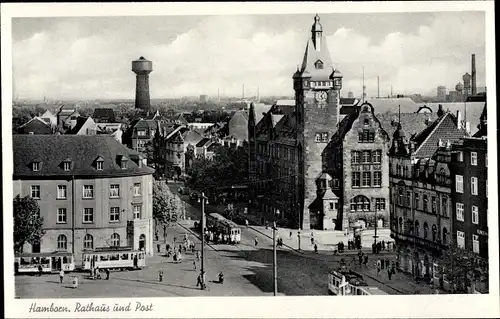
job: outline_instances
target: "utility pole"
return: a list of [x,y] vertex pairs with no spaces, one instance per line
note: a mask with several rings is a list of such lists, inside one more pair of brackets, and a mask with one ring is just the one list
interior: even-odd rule
[[274,288],[274,296],[277,296],[278,289],[277,280],[277,254],[276,235],[277,226],[276,228],[276,222],[273,222],[273,268]]
[[206,286],[205,285],[205,278],[204,261],[205,255],[204,257],[205,247],[205,197],[204,193],[202,193],[201,196],[202,213],[201,218],[201,235],[202,239],[201,256],[201,272],[202,284],[201,289],[204,290]]

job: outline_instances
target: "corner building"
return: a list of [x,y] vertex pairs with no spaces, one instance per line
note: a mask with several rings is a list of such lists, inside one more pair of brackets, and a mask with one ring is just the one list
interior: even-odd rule
[[38,201],[46,233],[36,244],[25,244],[23,252],[44,252],[65,251],[74,253],[76,261],[80,263],[83,251],[109,247],[130,247],[137,250],[142,250],[151,255],[153,251],[152,186],[152,175],[154,170],[148,167],[146,161],[139,153],[127,148],[110,136],[99,135],[91,136],[57,135],[13,135],[14,159],[13,185],[14,196],[30,196]]

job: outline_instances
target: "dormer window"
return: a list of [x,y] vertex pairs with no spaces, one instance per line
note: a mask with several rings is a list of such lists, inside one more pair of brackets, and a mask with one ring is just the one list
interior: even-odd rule
[[35,171],[40,171],[41,165],[41,163],[39,162],[33,162],[32,165],[32,170]]
[[63,162],[63,167],[64,171],[69,171],[71,168],[71,162]]
[[120,162],[120,166],[122,169],[126,169],[128,165],[128,159],[126,157],[122,156]]
[[103,170],[103,166],[104,162],[103,158],[99,156],[95,161],[95,166],[97,170]]
[[323,69],[323,62],[320,60],[319,60],[315,62],[315,68],[318,69]]

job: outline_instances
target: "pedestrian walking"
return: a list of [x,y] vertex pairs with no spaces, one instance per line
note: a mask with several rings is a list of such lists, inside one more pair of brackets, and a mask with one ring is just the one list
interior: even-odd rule
[[387,267],[388,279],[391,280],[392,274],[392,270],[391,266],[389,266]]
[[173,243],[175,243],[177,238],[178,237],[174,236],[173,241]]
[[257,237],[254,238],[254,244],[256,248],[258,244],[258,242]]
[[199,260],[200,258],[200,252],[198,251],[196,251],[196,259]]
[[377,267],[377,277],[380,273],[381,267],[381,261],[379,260],[377,260],[377,265],[376,263]]
[[157,243],[157,252],[160,253],[161,246],[160,243]]
[[292,237],[292,231],[290,231],[289,234],[289,238],[291,241]]
[[60,283],[61,285],[63,282],[64,277],[65,273],[64,275],[64,271],[62,268],[59,273]]
[[159,282],[163,282],[163,273],[164,275],[163,269],[160,269],[158,273],[159,278],[158,276],[158,278]]
[[368,260],[368,256],[366,253],[364,256],[364,265],[367,266]]
[[314,252],[317,253],[318,253],[318,247],[316,243],[314,246]]
[[106,268],[105,270],[106,276],[106,280],[109,280],[110,274],[110,270]]
[[247,219],[245,219],[245,224],[247,228],[249,227],[249,223]]
[[311,241],[311,245],[314,245],[314,239],[312,236]]
[[43,269],[41,265],[39,265],[38,268],[38,276],[41,276],[43,272]]
[[75,276],[74,275],[72,282],[72,288],[74,289],[78,288],[78,278]]
[[197,269],[196,262],[197,261],[193,260],[193,269],[196,270]]

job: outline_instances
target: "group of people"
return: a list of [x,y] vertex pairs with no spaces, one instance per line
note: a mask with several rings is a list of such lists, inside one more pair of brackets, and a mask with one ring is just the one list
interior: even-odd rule
[[210,228],[205,230],[205,239],[208,243],[221,244],[235,244],[235,241],[229,234],[223,233],[218,230],[214,228]]

